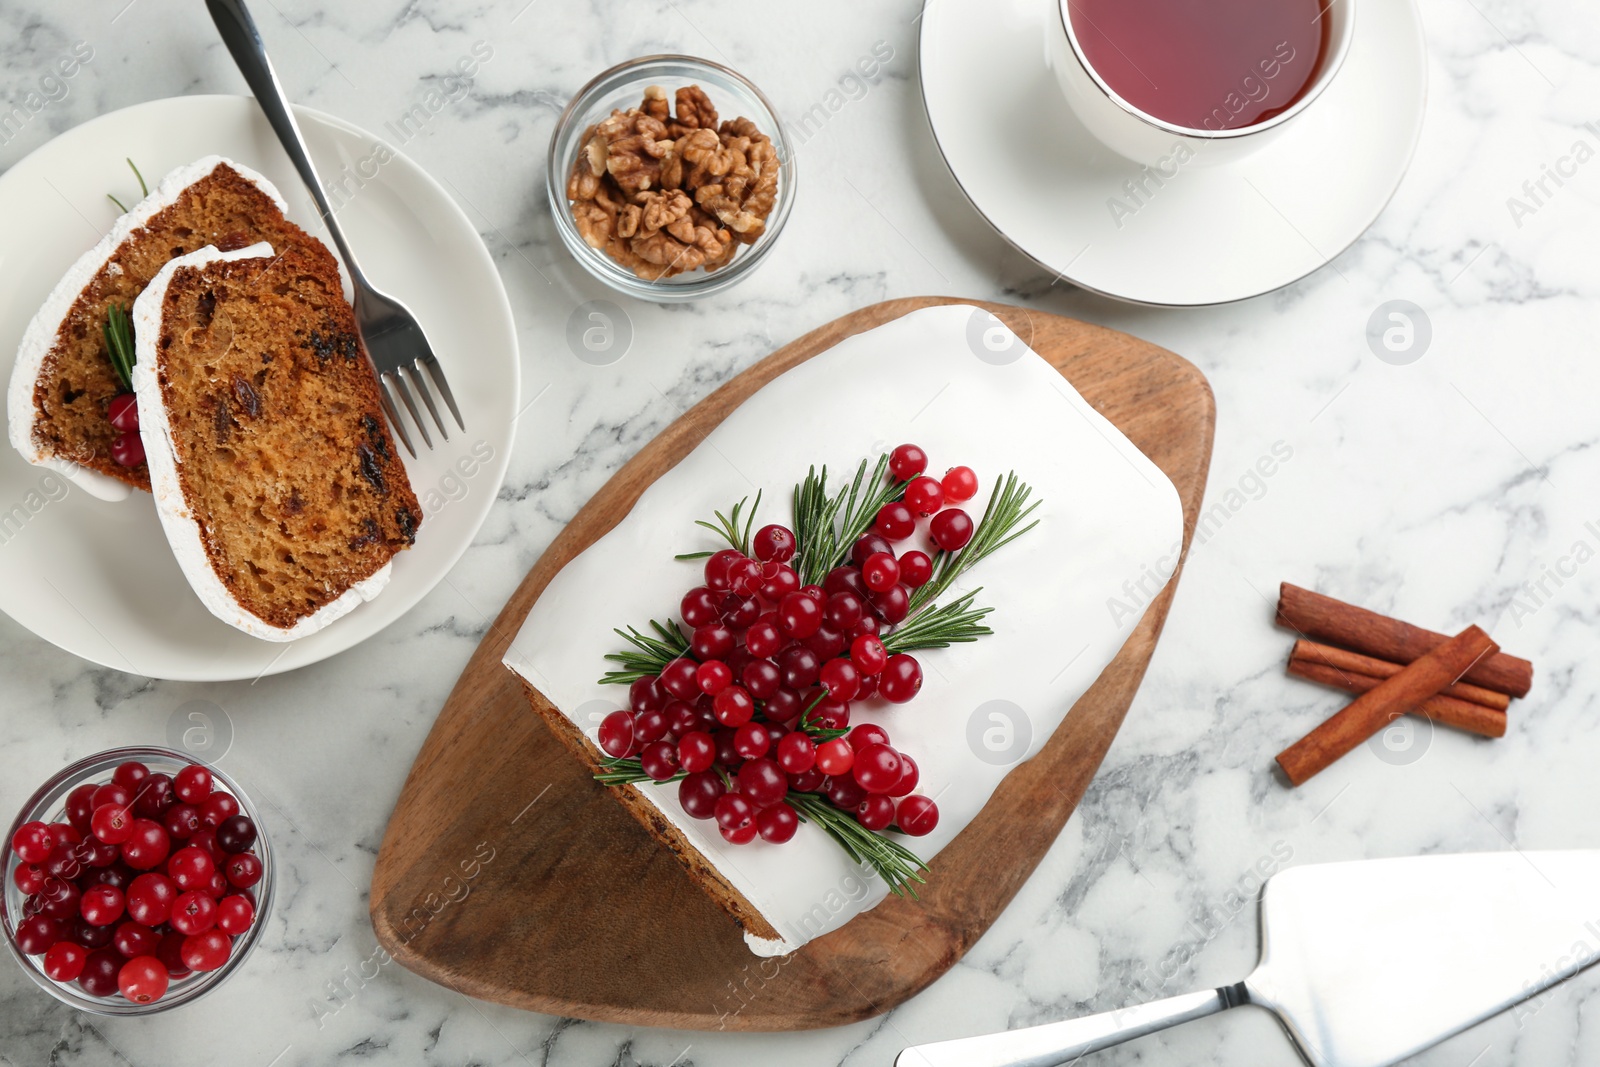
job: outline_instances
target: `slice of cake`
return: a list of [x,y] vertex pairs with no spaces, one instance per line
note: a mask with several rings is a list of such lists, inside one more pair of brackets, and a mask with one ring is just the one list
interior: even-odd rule
[[67,461],[141,489],[150,489],[150,474],[142,461],[128,467],[117,461],[112,448],[123,431],[112,425],[107,408],[127,388],[113,368],[103,333],[111,304],[128,309],[161,268],[174,258],[210,246],[226,251],[264,240],[280,251],[319,243],[285,216],[286,203],[269,181],[246,166],[212,155],[167,174],[148,196],[120,217],[101,241],[77,260],[49,295],[24,332],[8,392],[9,434],[13,446],[32,464]]
[[414,543],[423,516],[384,420],[379,395],[334,258],[320,242],[311,241],[277,251],[265,243],[226,253],[209,247],[166,263],[133,305],[137,357],[133,377],[152,489],[161,520],[184,573],[206,606],[221,619],[255,636],[282,642],[314,633],[377,594],[387,584],[392,556]]
[[[1179,496],[1166,476],[1047,363],[1006,330],[1007,345],[985,346],[1003,327],[980,308],[952,306],[921,310],[847,340],[786,372],[749,398],[682,460],[649,487],[621,523],[562,568],[541,595],[503,658],[528,691],[532,708],[593,768],[603,764],[597,729],[609,713],[629,705],[627,686],[600,684],[608,654],[624,650],[614,628],[670,621],[684,627],[681,604],[700,564],[674,561],[678,553],[720,547],[696,524],[763,490],[753,527],[793,520],[790,487],[826,463],[835,486],[865,457],[881,456],[897,442],[917,442],[938,465],[963,464],[977,471],[984,488],[972,501],[981,515],[990,485],[1011,471],[1033,486],[1037,526],[990,556],[950,588],[959,594],[980,587],[991,635],[924,654],[921,691],[905,705],[874,696],[851,705],[849,726],[880,726],[921,770],[914,792],[936,802],[941,817],[924,837],[884,832],[927,862],[929,884],[940,879],[939,852],[974,819],[1011,768],[1040,751],[1072,707],[1117,654],[1177,564],[1183,541]],[[727,841],[714,820],[692,818],[681,803],[678,783],[612,787],[614,794],[742,929],[753,953],[778,956],[837,929],[883,900],[891,890],[876,868],[853,860],[817,821],[806,820],[786,843]],[[995,349],[1015,358],[996,363]]]

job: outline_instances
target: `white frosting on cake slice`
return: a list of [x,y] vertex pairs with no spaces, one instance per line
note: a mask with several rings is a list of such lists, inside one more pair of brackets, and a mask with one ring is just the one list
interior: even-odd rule
[[[852,723],[878,722],[921,767],[919,792],[936,799],[942,818],[932,835],[900,839],[938,872],[938,853],[975,817],[1008,771],[1040,748],[1125,642],[1179,560],[1183,520],[1179,496],[1168,478],[1051,367],[987,313],[966,305],[921,310],[845,341],[779,377],[740,406],[686,458],[652,485],[621,524],[569,563],[545,589],[508,651],[504,663],[549,699],[593,741],[604,713],[627,704],[626,687],[597,684],[619,642],[612,628],[677,618],[680,599],[701,580],[700,565],[674,561],[674,554],[718,547],[695,522],[765,490],[757,523],[792,523],[789,492],[811,464],[827,464],[833,487],[863,458],[911,441],[928,451],[933,475],[962,464],[977,471],[984,488],[967,506],[977,521],[995,480],[1012,470],[1035,488],[1039,526],[975,567],[957,590],[982,587],[978,603],[992,606],[992,635],[970,644],[917,653],[925,677],[920,695],[902,707],[876,700],[853,706]],[[637,787],[783,936],[780,942],[745,936],[759,956],[786,953],[878,904],[889,890],[877,876],[856,866],[822,830],[806,822],[788,844],[728,845],[711,822],[688,818],[672,784]]]
[[140,429],[158,515],[182,571],[203,604],[221,620],[255,637],[281,642],[295,640],[317,632],[381,592],[391,578],[392,564],[386,563],[370,577],[353,585],[341,595],[288,629],[271,625],[241,605],[214,570],[203,543],[201,526],[183,494],[178,468],[180,461],[159,382],[159,350],[162,304],[174,274],[183,267],[201,268],[213,262],[261,258],[265,268],[275,254],[270,243],[262,242],[224,254],[212,245],[172,260],[161,269],[133,305],[132,320],[137,355],[132,378],[140,416]]
[[113,502],[127,498],[132,490],[126,483],[39,450],[33,436],[38,410],[35,401],[35,387],[45,359],[54,344],[63,323],[80,294],[113,257],[119,247],[154,216],[177,202],[186,188],[210,174],[220,164],[226,164],[269,196],[281,211],[288,212],[287,203],[269,180],[250,168],[219,155],[210,155],[170,171],[145,198],[119,217],[100,241],[76,260],[46,298],[24,332],[15,361],[7,395],[9,442],[30,463],[55,467],[93,496]]

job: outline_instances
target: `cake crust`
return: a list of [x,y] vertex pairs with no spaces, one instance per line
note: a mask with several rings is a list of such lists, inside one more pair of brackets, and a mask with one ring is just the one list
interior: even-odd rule
[[390,560],[415,541],[423,516],[384,420],[377,389],[333,255],[318,242],[277,252],[264,243],[231,253],[208,249],[174,260],[159,273],[135,304],[134,321],[138,357],[133,374],[158,511],[186,577],[212,612],[239,629],[270,640],[291,640],[316,631],[377,594],[388,580]]

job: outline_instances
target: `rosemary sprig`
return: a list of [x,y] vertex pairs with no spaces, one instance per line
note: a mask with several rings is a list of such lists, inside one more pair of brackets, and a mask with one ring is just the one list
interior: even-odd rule
[[103,335],[112,367],[125,390],[132,392],[133,387],[131,376],[136,357],[131,323],[124,306],[114,303],[107,308],[107,318],[103,326]]
[[[125,161],[133,171],[140,185],[142,197],[146,197],[150,194],[147,185],[138,168],[131,159],[125,157]],[[128,209],[120,200],[108,192],[107,196],[122,212],[126,213]]]
[[1039,501],[1028,502],[1032,489],[1012,472],[997,480],[984,514],[966,547],[955,553],[940,551],[935,553],[931,579],[912,595],[910,609],[915,614],[938,598],[961,575],[979,562],[1037,525],[1038,519],[1025,526],[1021,525],[1039,505]]
[[658,783],[643,772],[641,761],[637,757],[619,758],[608,758],[603,761],[603,770],[593,776],[596,781],[605,786],[617,786],[648,783],[657,784],[668,784],[680,781],[687,776],[687,772],[680,771],[664,782]]
[[[761,492],[759,491],[741,525],[741,513],[749,498],[744,498],[734,505],[729,514],[725,515],[720,511],[713,512],[715,521],[696,520],[696,525],[709,530],[726,541],[734,549],[747,556],[751,554],[751,539],[756,513],[761,501]],[[695,552],[677,555],[678,560],[704,558],[712,554]]]
[[994,632],[981,621],[995,609],[988,607],[973,607],[973,601],[980,588],[946,605],[935,605],[912,617],[882,639],[887,653],[892,654],[948,647],[952,644],[973,642]]
[[855,541],[870,528],[882,506],[901,497],[907,483],[896,479],[884,480],[889,466],[887,454],[880,456],[869,477],[867,459],[861,461],[851,482],[830,497],[827,490],[827,468],[810,468],[806,477],[793,491],[793,505],[797,551],[791,563],[804,584],[820,584],[828,572],[843,562]]
[[803,820],[813,822],[832,837],[855,862],[869,864],[895,894],[918,899],[913,883],[924,883],[922,872],[928,870],[927,864],[903,845],[862,826],[854,816],[835,807],[821,795],[790,791],[786,799]]
[[613,630],[632,647],[617,653],[608,654],[603,658],[621,664],[621,669],[609,671],[599,680],[600,684],[629,684],[641,677],[658,675],[668,663],[686,654],[690,643],[674,620],[664,624],[652,619],[649,624],[655,635],[649,636],[630,626],[627,630],[617,629]]

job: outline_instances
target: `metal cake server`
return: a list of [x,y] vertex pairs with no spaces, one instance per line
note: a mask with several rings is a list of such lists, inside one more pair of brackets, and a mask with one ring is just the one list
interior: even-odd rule
[[907,1048],[896,1058],[896,1067],[1055,1067],[1123,1042],[1244,1004],[1274,1011],[1302,1056],[1315,1067],[1388,1067],[1541,992],[1600,960],[1600,850],[1432,856],[1294,867],[1268,879],[1261,905],[1262,954],[1255,972],[1238,984],[1070,1021]]
[[420,324],[406,305],[372,285],[360,268],[328,200],[291,109],[266,52],[264,43],[243,0],[207,0],[207,6],[222,38],[288,156],[308,188],[349,273],[355,292],[353,306],[361,336],[379,381],[380,398],[393,428],[412,457],[417,454],[392,396],[397,393],[427,448],[434,446],[410,386],[414,386],[442,438],[450,436],[433,398],[436,391],[461,429],[465,425],[444,373]]

